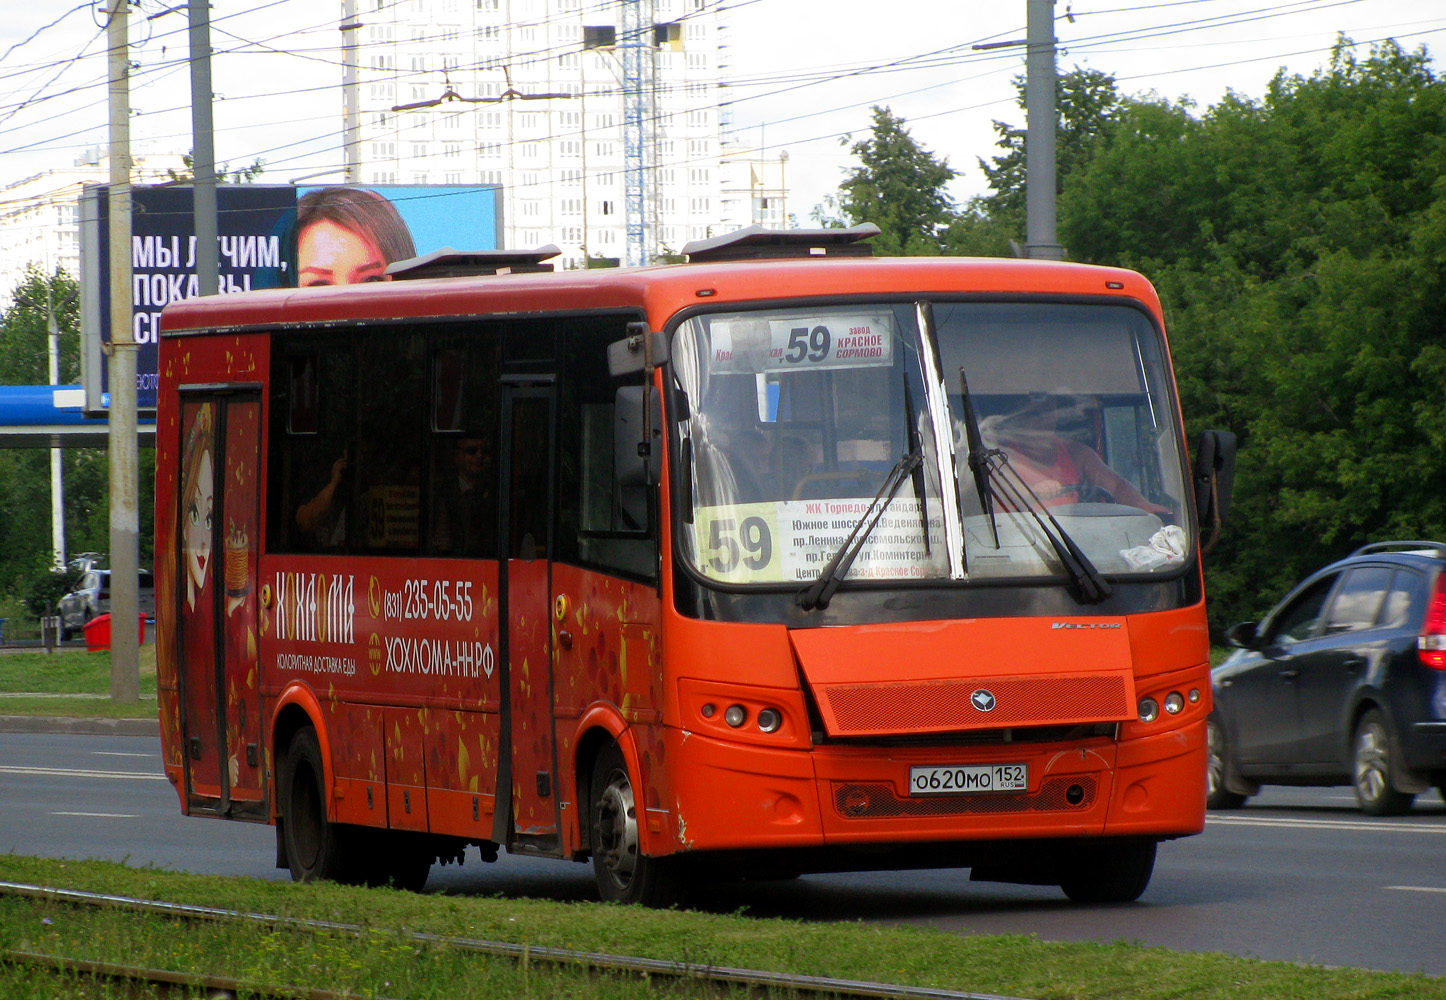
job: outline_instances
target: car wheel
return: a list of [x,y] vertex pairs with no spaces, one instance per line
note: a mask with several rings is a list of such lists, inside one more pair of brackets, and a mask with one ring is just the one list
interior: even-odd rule
[[1371,709],[1361,719],[1356,728],[1352,743],[1352,776],[1357,798],[1362,810],[1371,815],[1383,816],[1400,814],[1408,810],[1414,799],[1414,794],[1400,792],[1394,787],[1392,779],[1395,772],[1394,747],[1383,715],[1378,709]]
[[1226,785],[1226,776],[1231,766],[1223,728],[1215,718],[1211,717],[1207,722],[1208,762],[1207,775],[1207,808],[1220,810],[1240,808],[1249,796],[1231,791]]
[[1060,887],[1072,901],[1080,903],[1122,903],[1135,901],[1145,890],[1151,878],[1158,844],[1152,840],[1141,841],[1126,840],[1122,841],[1103,841],[1087,844],[1075,851],[1064,861],[1066,874],[1061,878]]
[[681,902],[684,888],[679,859],[650,857],[642,853],[638,830],[638,812],[633,785],[621,749],[614,743],[603,750],[595,763],[591,782],[590,827],[593,868],[602,901],[665,907]]

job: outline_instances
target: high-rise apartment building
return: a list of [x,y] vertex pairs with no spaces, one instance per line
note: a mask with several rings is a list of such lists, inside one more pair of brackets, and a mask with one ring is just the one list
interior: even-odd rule
[[[0,187],[0,306],[4,305],[32,265],[48,275],[60,267],[73,277],[80,276],[80,200],[84,186],[109,182],[109,152],[94,147],[77,156],[72,166],[47,170]],[[133,184],[163,183],[171,180],[175,173],[189,170],[180,154],[155,154],[141,150],[133,153]]]
[[[523,249],[554,242],[562,249],[563,267],[581,266],[588,256],[630,262],[630,242],[649,259],[678,251],[686,242],[758,222],[760,158],[726,148],[726,29],[717,0],[346,0],[352,84],[346,88],[348,181],[361,184],[499,184],[504,190],[502,237],[504,246]],[[772,185],[762,203],[778,206],[782,192]]]

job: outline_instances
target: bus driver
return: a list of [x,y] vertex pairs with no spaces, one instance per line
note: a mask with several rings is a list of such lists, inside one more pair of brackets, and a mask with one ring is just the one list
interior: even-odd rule
[[1169,508],[1150,501],[1130,482],[1117,474],[1089,446],[1058,433],[1058,424],[1062,414],[1061,397],[1050,393],[1034,398],[1015,412],[984,418],[980,430],[987,446],[1001,448],[1006,454],[1013,469],[1045,506],[1055,506],[1091,501],[1106,493],[1106,500],[1165,516],[1171,515]]

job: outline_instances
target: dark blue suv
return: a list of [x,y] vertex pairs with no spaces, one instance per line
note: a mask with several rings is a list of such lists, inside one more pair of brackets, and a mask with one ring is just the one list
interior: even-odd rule
[[1433,784],[1446,796],[1446,543],[1404,541],[1370,544],[1310,576],[1286,596],[1263,621],[1234,625],[1228,637],[1239,649],[1213,670],[1214,708],[1209,720],[1209,808],[1237,808],[1262,785],[1353,785],[1362,810],[1378,816],[1403,812]]

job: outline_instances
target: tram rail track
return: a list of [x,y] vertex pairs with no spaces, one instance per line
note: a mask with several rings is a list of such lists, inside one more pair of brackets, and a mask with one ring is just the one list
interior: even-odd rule
[[[156,995],[194,997],[200,989],[209,1000],[230,1000],[242,994],[267,1000],[363,1000],[362,995],[297,986],[272,985],[225,977],[83,960],[62,956],[18,950],[0,952],[3,962],[135,987],[149,986]],[[366,1000],[386,1000],[379,996]]]
[[[826,997],[848,1000],[1025,1000],[996,994],[912,986],[603,953],[419,931],[403,931],[404,936],[415,944],[514,960],[525,965],[536,962],[588,972],[668,978],[727,987],[787,993],[799,997]],[[0,881],[0,895],[92,908],[103,908],[188,920],[303,931],[360,938],[373,930],[346,922],[257,913],[12,882]],[[351,995],[294,987],[269,987],[251,982],[223,987],[224,977],[213,977],[222,996],[240,989],[267,997],[304,997],[310,1000],[340,1000]],[[59,956],[12,952],[18,962],[65,962],[78,968],[81,962]],[[144,981],[147,970],[108,965],[118,979],[135,972],[130,978]],[[199,981],[191,986],[211,988]]]

